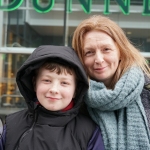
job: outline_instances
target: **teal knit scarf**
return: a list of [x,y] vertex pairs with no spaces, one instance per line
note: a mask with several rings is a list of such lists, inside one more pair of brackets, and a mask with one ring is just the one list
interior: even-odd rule
[[85,96],[85,101],[88,106],[88,110],[93,120],[99,125],[101,129],[105,147],[106,150],[150,150],[150,133],[148,127],[147,119],[145,113],[144,108],[141,101],[140,95],[142,91],[144,83],[144,76],[142,71],[135,67],[130,68],[120,79],[115,86],[114,90],[110,90],[106,88],[104,84],[100,82],[90,81],[90,86],[89,90]]

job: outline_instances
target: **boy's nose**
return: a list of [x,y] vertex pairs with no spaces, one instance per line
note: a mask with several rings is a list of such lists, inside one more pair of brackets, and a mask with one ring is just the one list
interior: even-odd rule
[[59,93],[58,92],[58,85],[56,84],[52,84],[50,88],[49,87],[49,92],[53,94]]
[[102,53],[101,55],[101,52],[97,51],[99,52],[96,52],[95,56],[95,60],[93,61],[97,64],[101,64],[100,63],[104,62],[104,58],[102,57],[104,57]]

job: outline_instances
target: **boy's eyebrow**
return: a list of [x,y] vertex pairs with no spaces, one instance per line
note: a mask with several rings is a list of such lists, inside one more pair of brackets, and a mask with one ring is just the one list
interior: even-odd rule
[[62,77],[59,79],[68,80],[73,80],[67,77]]
[[64,80],[69,80],[74,81],[72,79],[64,78],[60,78]]
[[[61,79],[66,80],[71,80],[67,78],[69,77],[61,77]],[[48,77],[53,77],[50,75],[43,75],[41,76]],[[60,73],[59,75],[61,75]],[[69,75],[70,75],[70,74],[69,73]]]
[[46,77],[44,76],[50,77],[50,75],[45,75],[41,74],[41,76],[43,76]]

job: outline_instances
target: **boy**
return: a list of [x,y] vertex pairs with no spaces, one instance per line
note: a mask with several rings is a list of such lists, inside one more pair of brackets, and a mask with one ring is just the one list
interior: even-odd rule
[[95,124],[90,118],[79,113],[79,110],[83,100],[83,96],[88,88],[88,82],[87,77],[81,64],[74,50],[68,47],[60,46],[40,46],[33,52],[19,70],[17,74],[16,80],[20,91],[24,98],[27,104],[28,109],[7,116],[6,121],[6,135],[5,150],[91,150],[99,150],[103,149],[103,145],[99,128]]

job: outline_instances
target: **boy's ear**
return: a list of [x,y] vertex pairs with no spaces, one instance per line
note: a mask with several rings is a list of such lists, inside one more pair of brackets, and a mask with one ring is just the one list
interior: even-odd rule
[[75,90],[73,97],[74,99],[76,95],[76,91]]
[[76,89],[77,89],[76,87],[72,98],[75,98],[76,94]]

